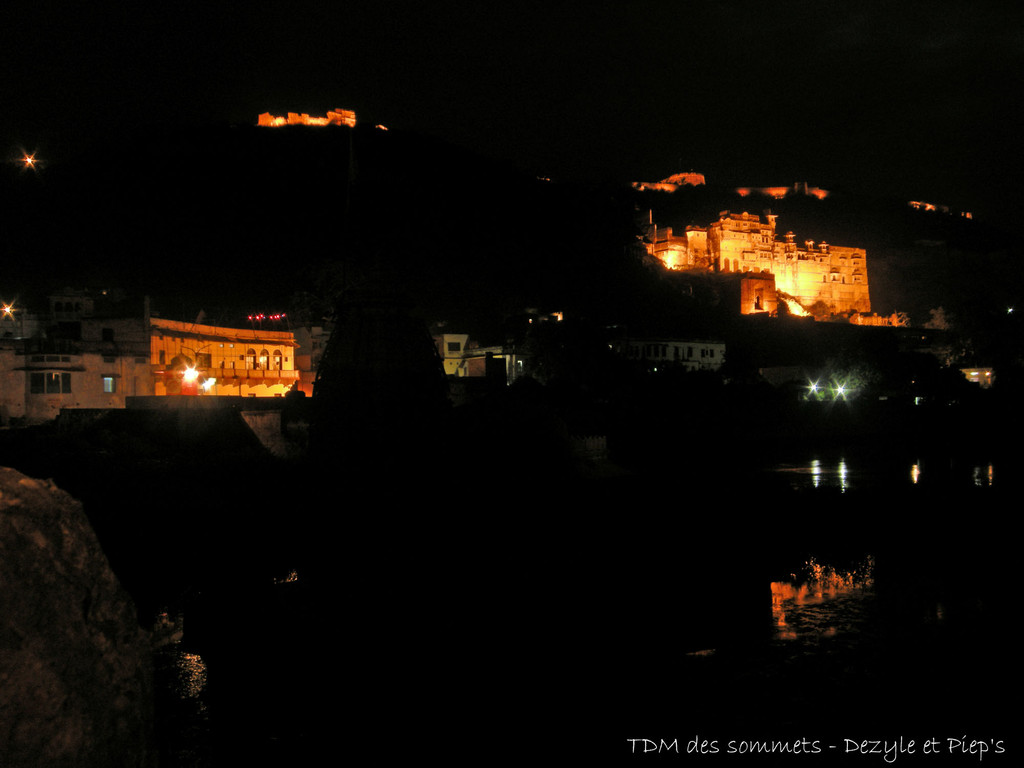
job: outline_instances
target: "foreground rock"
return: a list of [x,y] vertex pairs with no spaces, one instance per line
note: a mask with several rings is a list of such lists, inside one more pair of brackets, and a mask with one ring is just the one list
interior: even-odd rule
[[47,481],[34,480],[8,468],[0,468],[0,766],[96,767],[156,765],[152,734],[152,673],[148,637],[140,628],[134,606],[116,579],[80,503]]

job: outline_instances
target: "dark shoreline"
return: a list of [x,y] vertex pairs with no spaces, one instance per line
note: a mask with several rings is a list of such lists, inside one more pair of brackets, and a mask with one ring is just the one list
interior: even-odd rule
[[[466,473],[455,456],[399,470],[348,472],[331,462],[274,459],[246,447],[238,453],[183,444],[163,456],[137,435],[130,453],[104,432],[62,436],[50,428],[0,434],[4,458],[52,477],[82,500],[116,572],[133,595],[144,627],[162,610],[185,613],[183,648],[200,654],[210,670],[203,748],[275,752],[292,757],[336,738],[339,711],[354,703],[362,710],[350,724],[371,745],[394,739],[395,722],[404,732],[393,749],[442,749],[445,730],[455,722],[479,749],[508,740],[510,731],[564,727],[567,739],[604,743],[599,722],[634,736],[686,721],[720,725],[728,712],[730,735],[745,721],[769,734],[786,718],[787,693],[774,699],[777,713],[734,706],[739,691],[768,707],[756,680],[732,680],[730,692],[717,688],[740,668],[721,667],[767,630],[768,582],[798,566],[810,555],[837,562],[870,553],[877,558],[879,586],[893,610],[937,595],[966,607],[984,604],[972,619],[983,635],[958,634],[931,648],[929,660],[966,685],[956,647],[977,655],[993,649],[982,670],[993,675],[1010,640],[997,614],[1009,601],[1009,565],[1015,558],[1007,524],[1016,489],[1017,449],[958,444],[971,422],[958,418],[953,431],[939,421],[909,438],[895,420],[890,429],[830,434],[823,423],[803,452],[794,438],[762,452],[742,445],[728,458],[722,437],[674,464],[668,455],[609,473],[517,455],[507,467],[473,455],[466,466],[493,468],[494,475]],[[769,469],[774,461],[820,456],[902,461],[918,452],[944,471],[924,473],[918,486],[901,477],[866,488],[797,488]],[[973,486],[967,473],[977,457],[996,465],[992,486]],[[895,665],[923,630],[913,626],[895,649],[878,651]],[[682,653],[707,648],[727,649],[702,667]],[[890,715],[891,702],[876,703],[876,711],[864,713],[863,730]],[[795,691],[802,680],[782,674],[776,682]],[[1013,421],[988,417],[985,421],[1009,432]],[[542,699],[524,708],[519,698],[529,690]],[[329,690],[334,702],[324,705],[311,691]],[[431,703],[441,695],[457,697],[449,708]],[[915,665],[915,686],[927,681],[926,669]],[[864,679],[872,691],[886,690],[881,679]],[[538,736],[547,750],[567,746]],[[294,568],[297,584],[278,583]],[[684,703],[700,689],[700,705]],[[165,726],[192,728],[170,718]]]

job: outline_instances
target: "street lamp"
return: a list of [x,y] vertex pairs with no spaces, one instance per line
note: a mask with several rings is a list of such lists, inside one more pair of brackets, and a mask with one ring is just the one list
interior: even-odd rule
[[200,375],[198,369],[190,365],[186,365],[182,373],[182,394],[191,395],[197,394],[197,382]]

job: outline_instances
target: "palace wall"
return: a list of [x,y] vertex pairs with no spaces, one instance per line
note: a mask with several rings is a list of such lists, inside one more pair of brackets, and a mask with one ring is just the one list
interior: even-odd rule
[[[775,215],[769,213],[764,217],[754,214],[723,211],[717,220],[705,229],[690,227],[682,237],[673,236],[668,228],[663,229],[665,236],[660,240],[656,238],[647,248],[670,269],[707,269],[718,272],[774,276],[776,291],[797,302],[805,311],[816,305],[824,305],[831,314],[871,313],[866,252],[863,248],[838,246],[810,241],[798,246],[792,233],[777,237]],[[763,298],[757,305],[768,311],[769,300]],[[763,296],[763,285],[757,291]]]

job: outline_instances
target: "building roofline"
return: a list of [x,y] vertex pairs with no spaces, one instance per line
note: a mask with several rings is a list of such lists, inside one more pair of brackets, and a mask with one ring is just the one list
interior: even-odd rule
[[292,346],[298,346],[294,339],[294,333],[290,331],[271,331],[260,329],[244,329],[216,326],[150,317],[150,327],[195,338],[211,338],[222,341],[247,343],[260,341],[279,345]]

